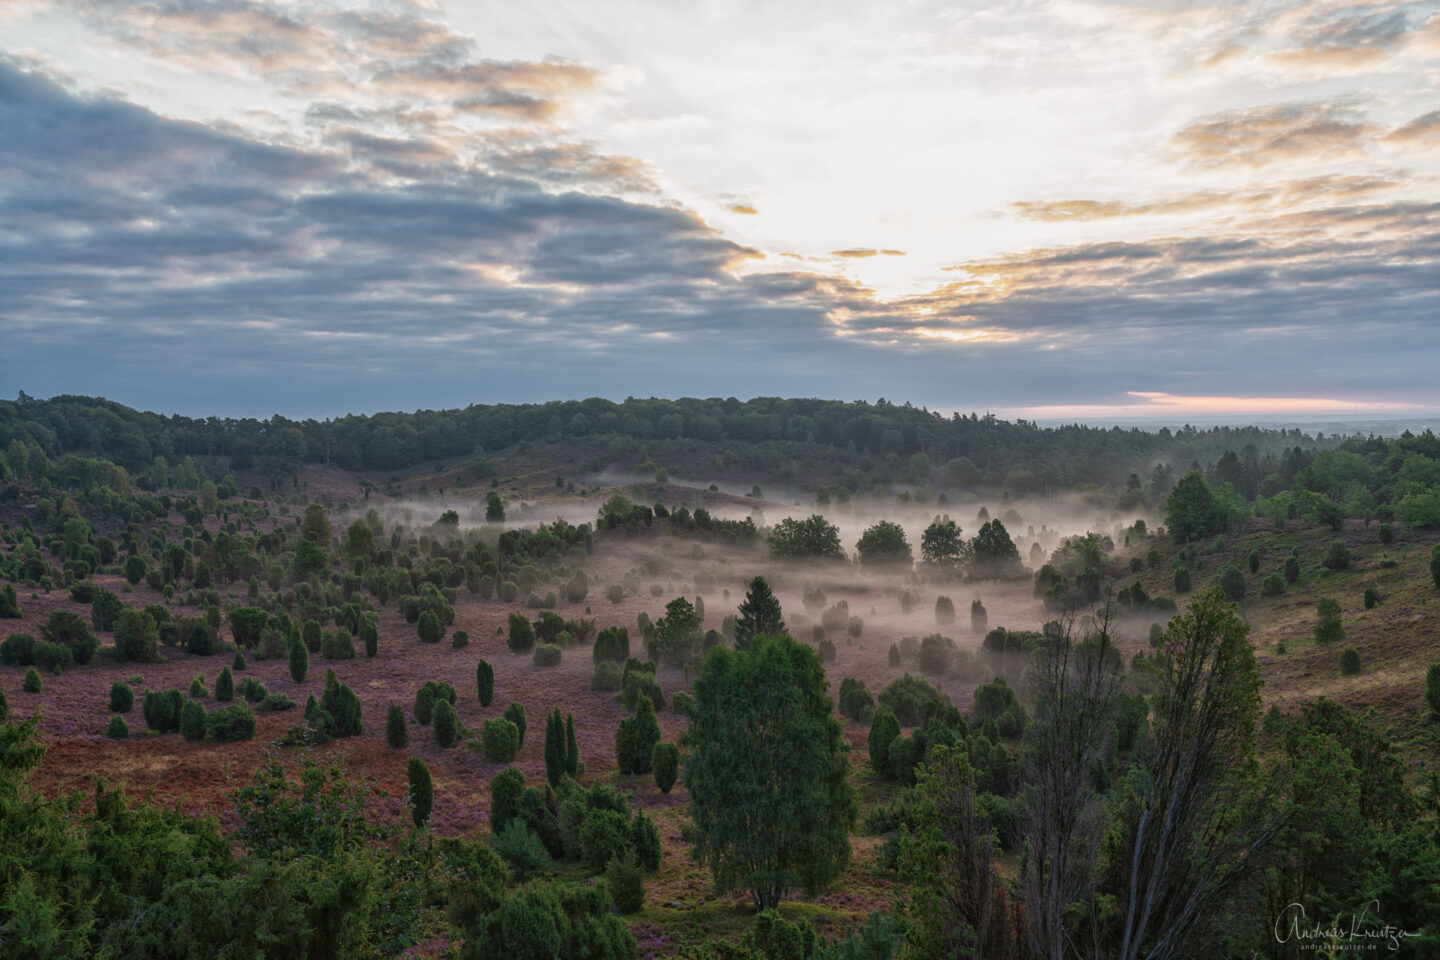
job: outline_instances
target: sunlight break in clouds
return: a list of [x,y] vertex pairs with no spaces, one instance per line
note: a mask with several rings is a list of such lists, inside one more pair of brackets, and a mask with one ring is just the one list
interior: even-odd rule
[[1206,416],[1229,417],[1238,415],[1268,417],[1362,414],[1409,415],[1426,411],[1421,405],[1404,402],[1352,402],[1321,398],[1181,396],[1155,392],[1127,391],[1125,395],[1137,398],[1143,402],[1126,404],[1062,404],[1013,408],[1007,411],[1009,415],[1031,419],[1109,419],[1133,417],[1191,421]]
[[[654,0],[441,4],[354,0],[62,0],[0,7],[0,315],[7,357],[32,395],[81,390],[162,408],[213,411],[216,392],[253,414],[312,413],[594,395],[901,395],[947,409],[1109,405],[1119,383],[1186,397],[1304,397],[1318,381],[1340,405],[1395,400],[1440,406],[1432,359],[1440,351],[1439,144],[1432,81],[1440,72],[1436,3],[1242,2],[1219,8],[1097,0],[994,3],[673,5]],[[146,376],[157,349],[175,361],[173,378]],[[1146,401],[1144,409],[1181,416],[1190,409]]]

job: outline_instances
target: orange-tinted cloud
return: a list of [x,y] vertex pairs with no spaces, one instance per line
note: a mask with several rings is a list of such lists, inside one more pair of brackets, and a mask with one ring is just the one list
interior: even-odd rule
[[1314,103],[1276,105],[1213,115],[1186,126],[1172,137],[1172,143],[1192,161],[1206,165],[1234,164],[1255,167],[1294,160],[1352,155],[1363,152],[1364,145],[1376,129],[1349,110],[1332,104]]
[[1386,143],[1407,146],[1433,146],[1440,143],[1440,110],[1435,110],[1417,117],[1386,135],[1383,139]]
[[740,215],[758,215],[759,211],[756,207],[746,203],[737,203],[726,204],[724,209],[732,213]]

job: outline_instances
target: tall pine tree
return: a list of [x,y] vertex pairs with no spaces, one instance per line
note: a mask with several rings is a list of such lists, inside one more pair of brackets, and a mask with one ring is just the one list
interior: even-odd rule
[[758,576],[750,581],[746,595],[739,608],[739,617],[735,626],[735,647],[740,650],[747,649],[754,638],[762,636],[775,636],[785,633],[786,628],[782,618],[781,606],[763,577]]

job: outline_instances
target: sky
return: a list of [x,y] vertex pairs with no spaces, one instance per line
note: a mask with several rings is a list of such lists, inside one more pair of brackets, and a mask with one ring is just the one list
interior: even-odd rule
[[1033,419],[1297,420],[1434,416],[1440,404],[1440,3],[1060,1],[755,3],[747,0],[530,0],[526,3],[0,0],[0,394],[94,394],[165,413],[300,417],[599,396],[811,396],[888,401]]

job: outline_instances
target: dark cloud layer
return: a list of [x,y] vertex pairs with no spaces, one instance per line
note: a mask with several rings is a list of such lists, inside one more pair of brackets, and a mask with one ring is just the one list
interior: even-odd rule
[[[90,392],[161,410],[292,415],[593,395],[882,395],[966,409],[1084,401],[1129,390],[1310,396],[1318,379],[1334,391],[1378,393],[1433,390],[1433,358],[1439,351],[1440,208],[1432,204],[1365,202],[1376,190],[1346,179],[1279,182],[1267,195],[1303,192],[1307,204],[1240,203],[1252,221],[1215,236],[1069,246],[955,265],[953,282],[926,294],[887,302],[845,277],[777,268],[658,194],[639,162],[551,138],[492,136],[462,143],[438,125],[401,129],[384,106],[317,105],[313,141],[276,144],[239,131],[167,118],[119,98],[81,95],[34,68],[0,60],[0,316],[7,385],[34,394]],[[1276,133],[1252,117],[1226,120],[1225,155],[1261,152]],[[517,66],[489,76],[491,88],[543,94],[556,66],[541,63],[534,74]],[[836,256],[901,253],[857,247]]]

